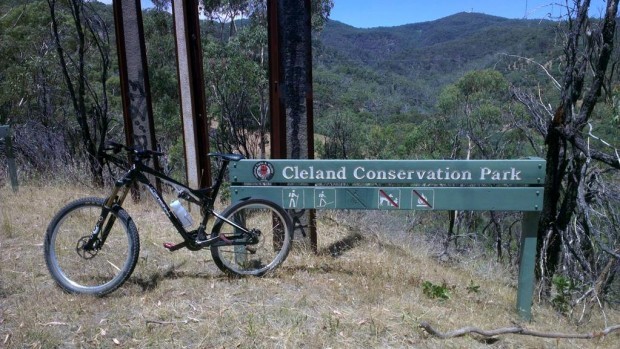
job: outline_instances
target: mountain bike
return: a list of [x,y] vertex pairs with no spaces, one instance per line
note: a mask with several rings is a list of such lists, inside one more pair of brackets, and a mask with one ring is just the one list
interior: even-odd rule
[[[71,293],[105,295],[117,289],[130,277],[137,263],[140,247],[138,231],[134,222],[122,205],[129,192],[138,182],[146,188],[183,239],[179,244],[164,243],[164,247],[172,252],[184,248],[194,251],[209,247],[213,260],[219,269],[230,275],[247,275],[262,276],[272,271],[285,260],[291,247],[293,227],[291,217],[282,207],[270,201],[256,198],[246,198],[229,206],[221,213],[214,212],[214,205],[224,179],[228,164],[242,159],[242,155],[213,153],[208,155],[220,162],[220,168],[213,185],[202,189],[193,189],[148,166],[146,162],[164,153],[139,149],[115,143],[107,143],[102,154],[111,172],[110,164],[118,166],[124,174],[116,181],[110,195],[105,198],[89,197],[72,201],[61,209],[51,221],[46,231],[44,245],[45,260],[52,277],[61,288]],[[161,194],[152,184],[147,175],[158,178],[175,190],[178,198],[199,206],[201,219],[194,230],[186,230],[193,226],[190,217],[177,199],[168,206]],[[131,164],[117,156],[124,150],[132,160]],[[211,216],[215,219],[208,236],[206,230]]]

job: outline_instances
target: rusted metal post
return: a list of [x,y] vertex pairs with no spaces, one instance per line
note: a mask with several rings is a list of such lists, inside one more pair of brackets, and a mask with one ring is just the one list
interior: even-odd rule
[[[270,61],[270,99],[272,128],[271,133],[272,158],[305,159],[314,159],[313,124],[313,116],[311,30],[311,0],[268,0],[269,57]],[[317,251],[317,241],[314,210],[302,212],[292,210],[296,225],[296,231],[304,232],[308,230],[311,248]]]
[[177,61],[183,130],[187,180],[190,187],[194,188],[211,186],[210,164],[208,156],[209,150],[208,126],[206,112],[206,100],[204,87],[203,66],[203,61],[200,36],[198,0],[173,0],[173,16],[176,36]]
[[280,82],[280,47],[278,17],[278,0],[268,0],[268,9],[267,13],[268,21],[268,39],[269,61],[269,85],[271,124],[270,140],[271,150],[271,159],[286,159],[286,124],[285,117],[282,113],[283,108],[281,99],[279,86]]
[[[113,6],[121,87],[126,142],[128,145],[140,147],[144,149],[156,149],[156,141],[154,129],[154,123],[146,56],[146,52],[140,0],[113,0]],[[153,159],[155,169],[159,169],[158,159]],[[160,184],[157,180],[156,186],[160,190]]]

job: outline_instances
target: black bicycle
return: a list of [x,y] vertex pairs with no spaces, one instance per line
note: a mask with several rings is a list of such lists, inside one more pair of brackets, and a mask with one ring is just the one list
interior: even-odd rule
[[[145,162],[164,153],[147,150],[141,150],[116,143],[107,143],[103,156],[107,163],[115,164],[126,172],[117,180],[111,193],[107,198],[90,197],[76,200],[68,204],[57,213],[47,228],[44,244],[45,261],[52,277],[60,287],[69,292],[102,295],[112,292],[119,287],[129,278],[137,263],[140,247],[138,231],[133,220],[122,207],[123,202],[136,182],[146,187],[183,239],[180,244],[164,243],[164,247],[171,251],[186,248],[195,251],[209,247],[215,264],[223,271],[232,275],[247,275],[262,276],[278,267],[286,258],[291,247],[293,226],[289,214],[280,206],[270,201],[256,198],[247,198],[231,205],[220,214],[214,211],[214,204],[223,181],[228,164],[242,159],[242,155],[212,153],[208,155],[220,161],[220,168],[213,185],[203,189],[192,189],[148,166]],[[196,228],[188,231],[192,224],[191,217],[177,199],[168,206],[162,196],[151,183],[146,174],[156,177],[175,189],[178,198],[199,206],[201,219]],[[133,160],[131,165],[115,155],[124,150]],[[212,215],[216,218],[209,235],[205,232],[209,219]]]

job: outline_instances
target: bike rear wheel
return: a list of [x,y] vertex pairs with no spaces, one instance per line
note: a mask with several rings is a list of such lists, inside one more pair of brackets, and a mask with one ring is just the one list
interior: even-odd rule
[[[286,258],[291,248],[293,227],[290,217],[283,208],[268,200],[256,199],[249,199],[233,205],[226,209],[222,214],[225,219],[236,223],[255,233],[258,239],[257,243],[242,245],[211,246],[211,251],[214,262],[221,270],[231,275],[247,275],[262,276],[278,267]],[[213,239],[218,236],[228,238],[241,233],[239,229],[219,218],[214,227],[212,234]]]
[[90,251],[86,251],[82,248],[89,238],[102,212],[105,200],[101,198],[83,198],[70,203],[60,210],[52,220],[47,229],[44,244],[45,261],[52,277],[61,288],[68,292],[98,295],[104,295],[113,291],[122,285],[130,276],[137,262],[139,251],[139,238],[136,226],[126,211],[119,207],[111,209],[101,227],[105,227],[110,220],[115,219],[103,247]]

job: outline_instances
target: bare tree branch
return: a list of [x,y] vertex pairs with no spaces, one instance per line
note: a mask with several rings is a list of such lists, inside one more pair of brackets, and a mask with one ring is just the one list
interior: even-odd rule
[[527,329],[520,326],[508,327],[491,330],[483,330],[476,327],[463,327],[463,328],[448,332],[441,332],[435,329],[427,322],[423,322],[418,325],[430,334],[441,339],[445,339],[462,336],[471,333],[475,333],[485,337],[492,337],[504,334],[515,334],[532,336],[537,337],[563,339],[590,339],[603,337],[613,332],[620,330],[620,325],[610,326],[599,332],[593,332],[581,334],[571,334],[555,332],[543,332]]
[[502,53],[499,54],[509,57],[511,57],[525,60],[530,63],[533,63],[539,66],[545,73],[550,79],[555,87],[559,90],[561,90],[561,85],[545,67],[541,64],[530,58],[525,57],[517,55]]
[[620,160],[617,156],[615,157],[603,152],[592,148],[581,135],[576,135],[571,139],[571,143],[576,147],[582,152],[587,155],[591,158],[607,164],[607,165],[616,169],[620,169]]
[[[604,83],[606,71],[613,51],[613,42],[616,26],[616,18],[618,1],[607,1],[607,7],[602,29],[600,34],[600,38],[589,38],[589,40],[600,41],[600,53],[595,65],[594,77],[589,91],[585,97],[578,116],[576,120],[577,125],[585,124],[591,115],[596,103],[602,87]],[[587,29],[586,34],[591,35],[596,35]],[[587,13],[587,6],[585,11]],[[589,8],[589,0],[588,5]]]

